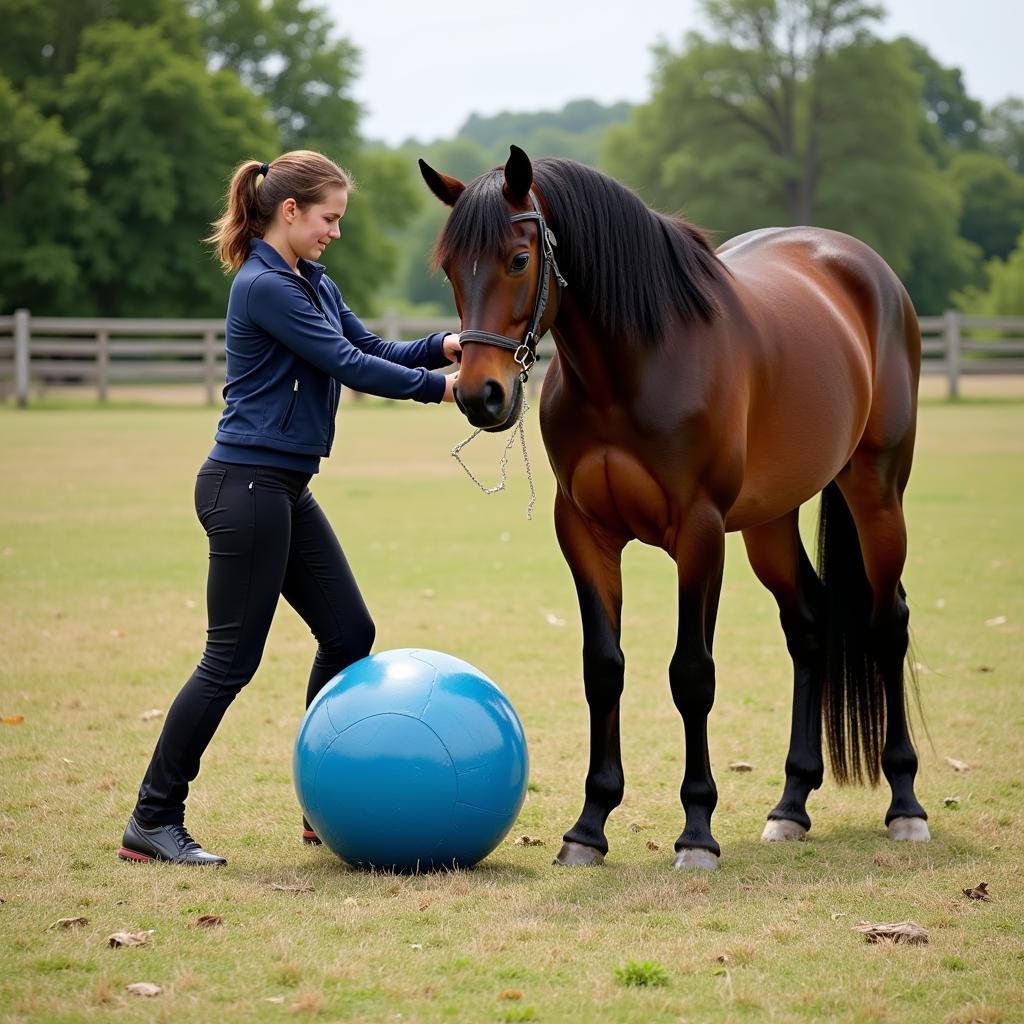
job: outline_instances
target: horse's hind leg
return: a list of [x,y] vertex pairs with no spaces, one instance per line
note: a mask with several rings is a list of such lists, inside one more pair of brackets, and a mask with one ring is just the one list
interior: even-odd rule
[[821,708],[825,653],[824,589],[804,549],[799,533],[798,520],[799,510],[795,509],[783,518],[742,531],[751,567],[759,579],[775,598],[794,669],[794,692],[789,751],[785,762],[786,780],[783,795],[769,815],[762,837],[766,840],[803,839],[812,825],[805,806],[810,793],[821,786],[824,771],[821,736]]
[[904,460],[898,450],[875,449],[862,444],[836,482],[846,499],[859,538],[865,573],[873,594],[868,639],[871,656],[884,688],[885,710],[885,731],[881,757],[882,771],[891,788],[892,799],[885,818],[892,839],[926,840],[930,837],[926,812],[915,795],[914,782],[919,762],[909,735],[905,695],[904,664],[909,644],[909,611],[901,578],[906,559],[907,537],[901,497],[909,467],[909,452]]

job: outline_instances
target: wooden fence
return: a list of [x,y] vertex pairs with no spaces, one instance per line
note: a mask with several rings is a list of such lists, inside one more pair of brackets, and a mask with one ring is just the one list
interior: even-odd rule
[[[27,310],[17,310],[13,316],[0,317],[0,402],[13,396],[19,406],[27,406],[31,396],[70,385],[95,387],[99,401],[106,401],[113,387],[129,384],[193,383],[203,385],[207,402],[214,405],[224,379],[223,320],[118,319],[33,317]],[[921,318],[923,373],[945,375],[949,397],[957,397],[962,375],[1024,374],[1024,318],[981,318],[950,311],[943,316]],[[382,337],[397,339],[419,337],[438,330],[457,331],[458,322],[450,318],[404,318],[392,313],[365,323]],[[537,381],[554,347],[549,335],[541,341]]]

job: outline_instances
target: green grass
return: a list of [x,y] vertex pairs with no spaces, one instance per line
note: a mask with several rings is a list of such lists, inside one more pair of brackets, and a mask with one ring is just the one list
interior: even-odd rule
[[[351,871],[325,850],[303,848],[289,768],[313,642],[288,606],[281,606],[259,674],[228,712],[189,800],[189,823],[201,841],[231,861],[219,872],[122,865],[113,854],[160,726],[140,713],[166,708],[201,654],[206,542],[190,508],[194,471],[208,448],[216,413],[185,409],[0,408],[0,714],[25,718],[0,729],[0,1021],[548,1021],[1009,1022],[1021,1019],[1024,991],[1022,626],[1024,622],[1024,403],[925,403],[908,503],[911,547],[906,577],[930,741],[917,728],[922,761],[918,791],[932,818],[932,843],[895,846],[884,837],[885,792],[824,786],[810,801],[814,826],[807,844],[760,844],[764,816],[779,795],[789,727],[790,669],[773,602],[752,578],[738,537],[731,537],[716,646],[719,686],[709,735],[721,800],[713,822],[724,853],[718,873],[692,875],[668,870],[680,826],[681,725],[669,696],[666,671],[674,640],[675,576],[664,554],[633,545],[625,559],[623,749],[628,792],[609,822],[610,857],[601,870],[555,870],[549,863],[581,803],[588,736],[573,588],[552,536],[550,478],[533,418],[528,428],[540,495],[535,522],[525,522],[526,486],[514,462],[507,495],[480,495],[446,455],[467,429],[454,410],[367,402],[341,411],[338,450],[313,486],[338,531],[378,624],[378,648],[421,645],[448,650],[475,663],[500,683],[523,717],[532,756],[531,790],[514,832],[542,840],[540,847],[504,844],[474,871],[398,878]],[[869,946],[851,925],[907,918],[930,930],[929,946]],[[465,452],[478,474],[492,480],[502,439],[486,437]],[[666,985],[623,985],[616,972],[629,962],[661,965]],[[147,948],[114,950],[105,941],[113,931],[155,929]],[[164,987],[154,1000],[131,996],[124,987],[142,980]],[[993,900],[969,902],[960,891],[987,881]],[[58,918],[79,916],[85,926],[47,931]],[[273,883],[312,885],[311,892],[275,892]],[[202,914],[223,915],[221,927],[197,928]],[[970,763],[970,774],[954,774],[945,757]],[[734,759],[752,763],[749,774],[727,771]]]

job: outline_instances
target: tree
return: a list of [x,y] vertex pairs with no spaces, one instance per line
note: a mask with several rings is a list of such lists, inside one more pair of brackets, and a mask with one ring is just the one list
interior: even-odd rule
[[905,36],[896,41],[903,47],[911,67],[922,78],[922,99],[926,118],[922,126],[922,141],[939,163],[945,163],[951,151],[971,151],[979,148],[984,117],[982,104],[967,94],[960,69],[941,65],[922,44]]
[[1018,237],[1016,248],[1010,252],[1005,260],[995,259],[986,262],[985,270],[988,283],[985,288],[970,288],[957,298],[958,307],[968,313],[985,316],[1024,316],[1024,232]]
[[606,142],[606,165],[655,205],[672,211],[684,207],[687,216],[723,237],[772,224],[817,224],[856,234],[877,249],[901,276],[912,277],[915,260],[942,248],[942,286],[945,293],[970,281],[973,250],[957,245],[959,198],[920,143],[923,104],[921,79],[911,67],[903,44],[881,42],[867,31],[880,9],[857,0],[705,0],[704,7],[715,36],[688,35],[681,53],[660,46],[654,94],[625,128],[610,129]]
[[[204,28],[203,40],[216,65],[230,70],[267,102],[279,129],[279,150],[310,149],[324,153],[355,175],[358,185],[342,225],[344,242],[327,250],[324,261],[351,306],[364,313],[374,310],[376,291],[395,273],[399,259],[398,249],[388,234],[404,226],[423,204],[415,166],[381,150],[366,152],[357,127],[361,110],[349,93],[358,71],[358,53],[348,40],[336,36],[331,16],[323,6],[299,0],[194,0],[192,6]],[[268,147],[265,159],[270,160],[278,147]]]
[[986,149],[1000,157],[1012,170],[1020,174],[1024,174],[1024,98],[1010,97],[995,106],[987,113],[982,134]]
[[7,79],[0,75],[0,311],[23,306],[39,310],[67,308],[83,299],[84,289],[74,230],[88,203],[83,186],[87,176],[74,140],[64,132],[58,117],[44,117],[34,105],[19,95]]
[[224,282],[209,250],[200,244],[219,205],[227,177],[240,156],[273,148],[276,134],[262,103],[228,70],[210,72],[196,53],[182,52],[155,27],[136,28],[120,21],[94,24],[83,33],[77,67],[65,80],[63,111],[66,128],[76,138],[90,177],[90,205],[82,220],[83,240],[82,272],[91,286],[95,311],[108,315],[212,315],[223,308]]
[[962,206],[959,224],[960,234],[980,247],[986,258],[997,257],[1004,260],[1014,248],[1019,234],[1024,226],[1024,176],[1014,173],[997,155],[985,153],[961,153],[954,157],[945,172],[946,177],[959,192]]

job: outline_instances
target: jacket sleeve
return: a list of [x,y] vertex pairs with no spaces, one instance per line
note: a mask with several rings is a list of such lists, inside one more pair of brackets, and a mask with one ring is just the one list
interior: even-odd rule
[[247,298],[247,314],[252,322],[310,363],[348,387],[361,392],[388,398],[438,403],[442,400],[445,388],[444,376],[421,368],[404,366],[364,351],[333,327],[305,290],[297,277],[292,282],[287,275],[270,272],[260,275],[251,282]]
[[443,352],[443,341],[448,332],[438,332],[414,341],[385,341],[368,330],[347,305],[332,281],[338,305],[340,320],[344,334],[355,346],[365,353],[408,367],[425,367],[429,369],[439,369],[451,365]]

